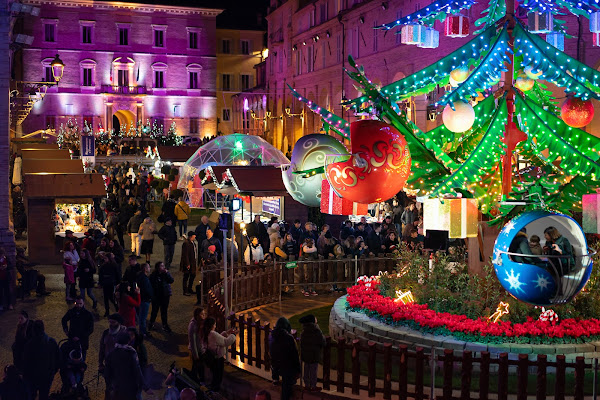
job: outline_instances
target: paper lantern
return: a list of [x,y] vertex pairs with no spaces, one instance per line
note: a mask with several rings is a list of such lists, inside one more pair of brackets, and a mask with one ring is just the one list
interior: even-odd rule
[[539,12],[529,12],[527,16],[528,18],[528,27],[530,32],[535,34],[546,33],[552,32],[553,28],[553,15],[549,12]]
[[424,42],[426,37],[425,34],[425,26],[418,24],[410,24],[408,25],[404,25],[401,30],[401,43],[403,44],[414,45],[419,44]]
[[550,44],[559,50],[564,51],[564,43],[565,37],[563,33],[561,32],[551,32],[546,35],[546,42]]
[[451,71],[450,76],[450,78],[454,80],[456,82],[461,83],[465,81],[468,78],[469,74],[469,67],[466,65],[459,67]]
[[600,33],[600,11],[596,11],[589,14],[589,24],[590,32],[595,33]]
[[455,16],[454,15],[450,15],[446,17],[444,25],[445,36],[456,38],[459,37],[465,37],[469,35],[469,22],[468,18],[459,15]]
[[330,163],[326,168],[326,178],[338,195],[353,202],[366,204],[383,201],[391,198],[402,190],[410,173],[411,161],[410,152],[405,138],[396,128],[383,122],[374,120],[360,120],[352,123],[350,129],[351,137],[352,155],[347,161]]
[[475,113],[473,108],[470,104],[462,102],[456,102],[454,105],[454,110],[447,104],[443,111],[442,116],[443,123],[450,132],[460,133],[465,132],[471,128],[475,120]]
[[527,77],[531,79],[537,79],[542,75],[542,71],[540,70],[534,70],[533,67],[530,66],[525,68],[524,72]]
[[536,82],[532,79],[531,79],[525,75],[521,75],[520,77],[519,75],[515,81],[515,86],[522,91],[528,91],[532,89],[535,83]]
[[295,144],[292,153],[290,166],[286,169],[282,169],[282,177],[286,189],[293,199],[307,206],[314,207],[319,207],[321,203],[321,183],[325,177],[325,160],[328,154],[349,154],[344,145],[333,136],[322,134],[310,134],[300,138]]
[[[594,193],[595,194],[586,194],[582,196],[582,228],[585,233],[600,234],[600,193]],[[596,190],[600,192],[600,190]]]
[[364,215],[368,214],[368,204],[355,203],[347,199],[341,198],[331,187],[331,186],[325,178],[322,182],[321,191],[321,198],[320,209],[321,213],[324,213],[332,215]]
[[566,124],[572,127],[579,128],[584,127],[592,121],[594,114],[594,107],[591,100],[585,100],[575,97],[570,97],[561,105],[561,117]]
[[435,199],[425,199],[423,207],[423,229],[425,234],[427,230],[449,231],[449,238],[459,238],[476,237],[478,232],[478,208],[476,199],[459,198],[445,199],[433,198]]
[[435,48],[439,47],[439,32],[433,28],[425,28],[425,39],[422,43],[418,43],[417,46],[423,48]]

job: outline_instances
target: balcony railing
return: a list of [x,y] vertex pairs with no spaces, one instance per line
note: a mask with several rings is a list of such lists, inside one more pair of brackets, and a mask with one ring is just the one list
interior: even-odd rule
[[146,86],[131,86],[109,85],[101,85],[101,93],[118,94],[133,95],[146,94]]

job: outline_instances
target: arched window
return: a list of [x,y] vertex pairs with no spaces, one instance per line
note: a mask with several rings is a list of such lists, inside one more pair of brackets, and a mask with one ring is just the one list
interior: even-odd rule
[[153,72],[153,88],[159,88],[157,89],[165,88],[166,76],[166,72],[168,67],[166,63],[161,62],[157,62],[151,65]]
[[97,63],[91,59],[85,59],[79,62],[80,68],[80,85],[86,87],[90,87],[95,86],[96,82],[95,74],[96,72],[96,67]]
[[186,67],[188,74],[188,88],[191,89],[200,89],[200,75],[202,70],[202,66],[201,65],[196,63],[193,63],[186,66]]

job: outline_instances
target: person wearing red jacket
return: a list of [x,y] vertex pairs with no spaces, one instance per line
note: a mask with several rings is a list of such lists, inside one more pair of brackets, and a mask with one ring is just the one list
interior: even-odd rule
[[123,325],[127,328],[136,326],[136,307],[140,307],[141,301],[140,290],[135,283],[124,282],[118,287],[117,294],[119,302],[119,310],[118,312],[122,317],[124,321]]

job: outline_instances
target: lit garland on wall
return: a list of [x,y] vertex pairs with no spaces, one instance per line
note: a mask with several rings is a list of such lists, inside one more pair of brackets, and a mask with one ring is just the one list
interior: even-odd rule
[[382,29],[389,30],[395,27],[405,25],[412,23],[417,23],[430,26],[434,24],[435,21],[445,19],[448,14],[457,14],[461,11],[471,8],[471,6],[476,2],[472,0],[440,0],[418,10],[413,13],[389,23],[378,26],[374,29]]

